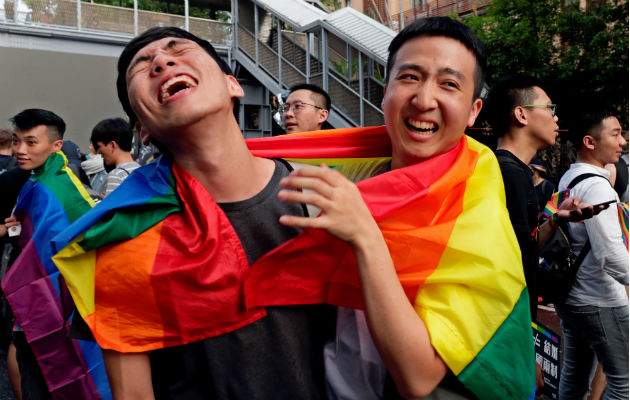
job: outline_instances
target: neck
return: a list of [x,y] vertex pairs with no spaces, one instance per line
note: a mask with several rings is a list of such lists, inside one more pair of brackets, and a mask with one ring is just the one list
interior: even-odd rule
[[115,164],[117,166],[123,163],[130,162],[134,161],[129,152],[121,151],[119,151],[121,152],[117,155]]
[[605,167],[606,163],[602,162],[594,157],[593,156],[592,152],[582,149],[577,152],[578,153],[576,161],[579,162],[593,165],[598,167],[603,168]]
[[539,147],[529,139],[527,135],[511,132],[509,132],[498,139],[497,146],[497,150],[507,150],[513,154],[524,163],[528,164],[535,155]]
[[12,155],[12,151],[11,148],[6,148],[8,149],[0,149],[0,155],[7,155],[11,156]]
[[223,127],[210,127],[190,126],[177,132],[177,143],[168,146],[176,162],[200,182],[212,196],[216,202],[231,202],[243,200],[253,197],[263,189],[269,181],[276,165],[270,160],[253,156],[247,147],[242,134],[234,119]]

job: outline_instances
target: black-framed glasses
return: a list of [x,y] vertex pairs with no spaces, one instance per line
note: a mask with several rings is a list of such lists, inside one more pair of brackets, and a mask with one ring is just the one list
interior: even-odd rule
[[323,108],[316,105],[311,104],[302,102],[296,102],[292,104],[286,103],[280,106],[279,109],[280,113],[284,113],[293,110],[294,113],[298,113],[302,110],[303,110],[305,106],[311,106],[321,110],[323,110]]
[[532,107],[545,107],[550,109],[552,117],[556,115],[556,108],[557,108],[556,104],[542,104],[538,105],[534,104],[535,105],[522,105],[520,106],[525,108]]

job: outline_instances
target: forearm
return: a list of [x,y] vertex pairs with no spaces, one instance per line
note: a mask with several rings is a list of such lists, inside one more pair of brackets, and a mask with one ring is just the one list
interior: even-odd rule
[[446,374],[448,369],[431,344],[429,334],[424,322],[418,315],[406,296],[400,283],[384,240],[377,229],[377,234],[373,234],[360,244],[354,245],[365,306],[365,313],[372,337],[387,368],[394,380],[401,395],[405,397],[425,397],[436,387]]
[[152,386],[150,362],[148,353],[121,353],[111,350],[103,350],[103,356],[111,390],[115,400],[150,400],[154,399],[153,386]]
[[602,264],[605,272],[615,280],[624,285],[628,285],[628,252],[623,243],[617,212],[616,208],[609,208],[590,220],[585,221],[585,228],[595,256],[597,260],[603,260]]

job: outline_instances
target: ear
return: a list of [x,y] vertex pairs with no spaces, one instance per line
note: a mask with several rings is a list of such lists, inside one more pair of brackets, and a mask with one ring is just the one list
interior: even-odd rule
[[595,150],[596,140],[593,136],[589,135],[585,135],[582,140],[583,149],[584,148],[585,148],[589,150]]
[[327,120],[329,113],[329,111],[325,109],[321,110],[320,111],[318,121],[321,125],[322,124]]
[[237,97],[235,98],[240,98],[244,97],[244,92],[242,88],[234,76],[230,75],[224,75],[227,77],[228,81],[229,82],[227,82],[230,95],[232,98]]
[[149,132],[145,129],[139,121],[136,121],[135,126],[135,128],[141,143],[144,145],[148,145],[150,142],[150,136]]
[[467,126],[471,128],[474,124],[476,119],[480,112],[482,108],[483,103],[481,99],[479,98],[478,98],[473,101],[469,115],[468,121],[467,122]]
[[56,152],[61,150],[63,145],[63,140],[61,139],[57,139],[59,140],[56,140],[52,143],[54,151]]
[[517,106],[512,110],[515,119],[517,122],[523,125],[527,125],[528,123],[527,116],[525,112],[524,108]]

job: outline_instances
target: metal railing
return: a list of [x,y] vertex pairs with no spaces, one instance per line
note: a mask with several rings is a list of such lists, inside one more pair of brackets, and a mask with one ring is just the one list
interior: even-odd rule
[[178,26],[210,41],[215,45],[230,46],[232,39],[232,23],[142,10],[137,10],[136,16],[134,9],[70,0],[32,0],[27,3],[22,0],[0,0],[0,23],[11,24],[70,28],[79,31],[98,31],[128,35],[132,36],[154,26]]
[[[403,14],[405,25],[419,18],[435,16],[448,16],[452,14],[461,15],[463,14],[474,13],[490,5],[491,0],[433,0],[435,1],[425,3],[404,11]],[[400,15],[392,15],[392,19],[396,21],[395,26],[400,19]]]

